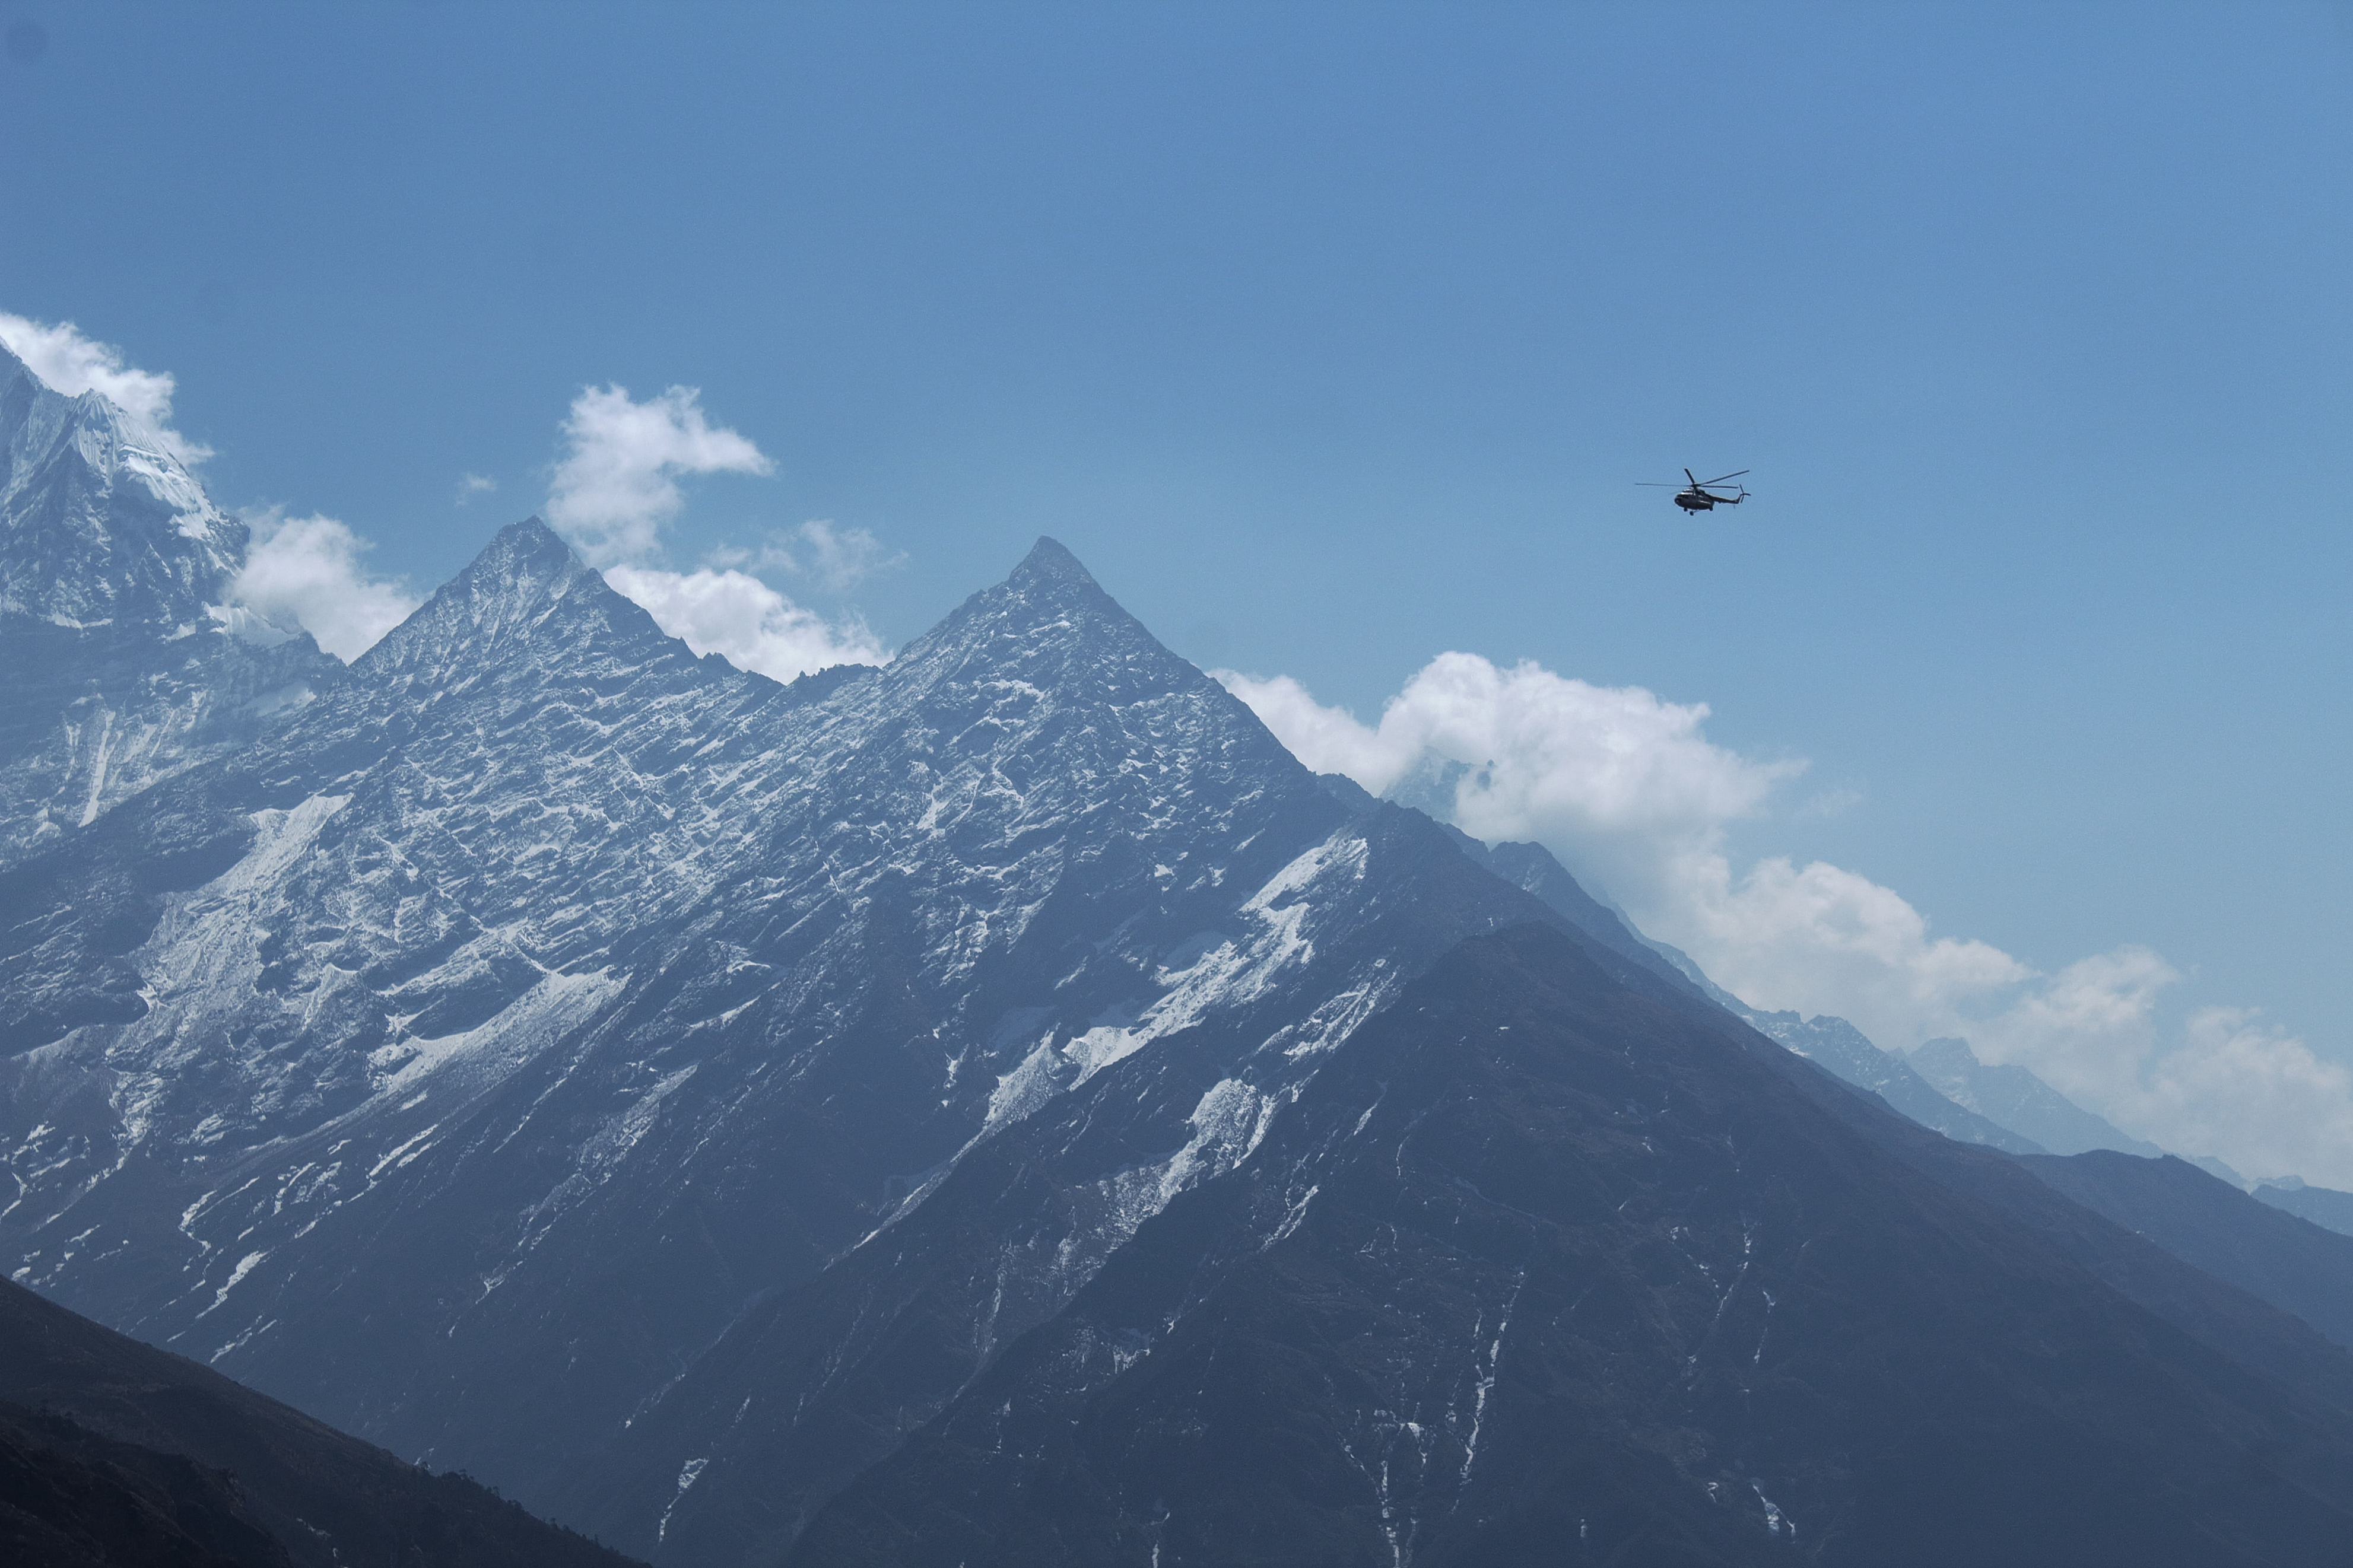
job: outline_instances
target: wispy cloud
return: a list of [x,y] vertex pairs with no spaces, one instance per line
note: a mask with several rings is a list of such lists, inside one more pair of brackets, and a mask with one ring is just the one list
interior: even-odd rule
[[905,563],[905,553],[884,546],[869,530],[860,526],[842,527],[829,520],[811,520],[801,524],[798,532],[810,555],[807,570],[828,593],[842,594],[874,575]]
[[1838,787],[1817,791],[1807,798],[1797,809],[1797,815],[1803,817],[1824,819],[1840,817],[1862,805],[1865,798],[1862,792],[1849,787]]
[[498,480],[494,478],[468,472],[461,477],[456,489],[455,504],[464,506],[477,496],[494,492],[498,488]]
[[235,600],[280,626],[299,626],[311,635],[322,649],[347,662],[367,649],[410,614],[420,601],[396,580],[374,576],[365,571],[362,559],[371,546],[341,521],[322,515],[290,518],[273,509],[246,515],[253,534],[247,559],[232,588]]
[[711,425],[701,406],[699,389],[677,385],[645,402],[633,401],[624,386],[586,387],[574,401],[562,430],[567,447],[555,470],[547,507],[548,521],[569,538],[590,563],[600,567],[643,561],[658,548],[662,530],[685,504],[679,477],[719,473],[769,474],[775,466],[751,441],[733,429]]
[[839,595],[874,576],[905,564],[907,553],[885,545],[869,530],[861,526],[844,527],[830,520],[807,521],[795,529],[771,534],[756,551],[736,546],[723,546],[708,552],[711,565],[789,573],[812,578],[825,592]]
[[[1936,1036],[1962,1035],[1988,1062],[2020,1062],[2127,1130],[2188,1154],[2215,1153],[2253,1175],[2293,1173],[2353,1186],[2353,1076],[2246,1011],[2207,1007],[2168,1033],[2158,1004],[2180,976],[2158,954],[2135,946],[2094,955],[2046,974],[1986,942],[1937,934],[1926,916],[1894,890],[1839,866],[1768,856],[1737,865],[1726,847],[1731,824],[1759,815],[1802,763],[1749,759],[1705,739],[1706,706],[1669,702],[1640,688],[1599,688],[1525,663],[1505,669],[1472,654],[1446,653],[1415,674],[1372,724],[1320,702],[1294,679],[1216,672],[1309,767],[1345,773],[1374,793],[1413,791],[1478,838],[1538,840],[1620,902],[1645,931],[1686,950],[1721,984],[1758,1007],[1842,1015],[1883,1046],[1906,1049]],[[1857,804],[1834,791],[1799,806],[1800,814]]]
[[212,448],[185,437],[171,426],[176,382],[169,373],[145,371],[128,363],[119,347],[87,337],[72,321],[47,323],[0,311],[0,341],[53,391],[70,397],[96,391],[154,432],[164,448],[185,465],[194,467],[214,455]]

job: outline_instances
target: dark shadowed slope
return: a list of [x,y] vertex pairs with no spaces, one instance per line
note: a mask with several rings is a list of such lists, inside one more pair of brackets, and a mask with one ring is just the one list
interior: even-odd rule
[[[1526,927],[1464,944],[1356,1036],[1273,1126],[1253,1159],[1173,1201],[1061,1313],[1021,1340],[943,1415],[817,1519],[796,1563],[2337,1563],[2353,1537],[2353,1457],[2342,1409],[2219,1354],[2108,1288],[2052,1240],[1895,1157],[1776,1063],[1698,1012],[1627,992],[1552,931]],[[1828,1083],[1821,1089],[1903,1139],[1921,1135]],[[2343,1394],[2353,1364],[2321,1347]],[[2001,1158],[1945,1143],[1972,1163]]]
[[2023,1163],[2042,1179],[2072,1199],[2147,1238],[2207,1272],[2300,1318],[2339,1344],[2353,1348],[2353,1240],[2266,1204],[2175,1157],[2148,1159],[2101,1149],[2068,1157],[2031,1157]]
[[255,1519],[234,1477],[176,1455],[109,1439],[65,1417],[0,1402],[0,1562],[19,1568],[287,1568],[291,1561],[284,1547]]
[[105,1438],[67,1418],[0,1402],[0,1560],[14,1568],[284,1568],[291,1562],[285,1550],[253,1517],[233,1478],[180,1457]]
[[625,1568],[627,1559],[540,1521],[462,1477],[429,1474],[185,1360],[115,1334],[18,1287],[0,1281],[0,1544],[12,1547],[9,1563],[217,1565],[261,1568],[290,1563],[310,1568]]
[[1793,1012],[1768,1013],[1755,1009],[1708,980],[1685,953],[1637,934],[1619,913],[1590,896],[1545,847],[1535,843],[1504,843],[1489,847],[1461,835],[1467,854],[1514,885],[1522,888],[1604,947],[1722,1005],[1788,1049],[1815,1062],[1847,1082],[1878,1097],[1901,1113],[1953,1139],[2021,1153],[2042,1152],[2042,1145],[2007,1122],[1957,1101],[1933,1085],[1904,1058],[1879,1048],[1846,1020],[1828,1015],[1807,1019]]

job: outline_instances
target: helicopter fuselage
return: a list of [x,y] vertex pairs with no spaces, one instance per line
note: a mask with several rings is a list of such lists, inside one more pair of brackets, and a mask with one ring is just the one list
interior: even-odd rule
[[[1679,489],[1672,499],[1678,507],[1688,514],[1715,510],[1717,505],[1738,505],[1748,497],[1745,487],[1739,488],[1736,493],[1730,495],[1715,495],[1709,486],[1735,479],[1749,471],[1745,469],[1707,481],[1698,481],[1694,473],[1686,468],[1687,487]],[[1672,488],[1670,481],[1656,488]],[[1638,481],[1638,484],[1650,485],[1651,481]]]

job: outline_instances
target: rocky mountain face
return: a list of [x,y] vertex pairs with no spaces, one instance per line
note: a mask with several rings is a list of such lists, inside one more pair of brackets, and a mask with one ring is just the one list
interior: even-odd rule
[[424,1471],[186,1361],[113,1333],[20,1288],[0,1281],[0,1552],[17,1568],[628,1568],[627,1559],[531,1517],[466,1477]]
[[231,605],[231,584],[245,557],[247,528],[219,511],[155,431],[94,392],[69,399],[50,389],[0,346],[0,660],[13,689],[0,707],[0,866],[10,863],[164,777],[244,743],[332,678],[339,667],[302,634],[269,626]]
[[[1051,542],[884,668],[778,685],[687,654],[536,523],[519,525],[273,737],[169,781],[5,874],[5,1088],[19,1189],[0,1226],[16,1277],[408,1452],[499,1476],[531,1500],[571,1499],[591,1447],[624,1453],[593,1505],[659,1549],[744,1487],[789,1541],[800,1504],[929,1415],[1007,1340],[1055,1310],[1170,1196],[1248,1155],[1273,1109],[1415,972],[1460,938],[1547,912],[1464,859],[1432,823],[1391,806],[1352,812],[1295,763],[1230,695],[1156,645]],[[724,1430],[691,1413],[701,1381],[797,1311],[848,1337],[810,1363],[762,1364],[763,1385],[727,1385]],[[747,1473],[714,1456],[721,1437],[807,1447],[822,1461],[805,1479]],[[977,1203],[989,1230],[972,1248],[916,1256],[905,1239]],[[905,1372],[892,1313],[913,1313],[952,1341],[919,1379]],[[1088,1109],[1052,1147],[1026,1148],[1047,1110],[1075,1096]]]
[[2102,1531],[2157,1562],[2307,1562],[2353,1525],[2353,1362],[2306,1327],[2062,1196],[2001,1154],[1926,1132],[1733,1017],[1533,847],[1468,845],[1424,816],[1310,774],[1223,689],[1163,648],[1051,541],[889,663],[777,683],[690,655],[534,521],[516,525],[353,667],[216,752],[196,746],[113,807],[33,834],[0,879],[0,1146],[9,1150],[0,1256],[14,1279],[404,1454],[491,1479],[528,1504],[664,1564],[888,1562],[1391,1562],[1631,1561],[2072,1561]]
[[[1057,1317],[1016,1342],[951,1406],[816,1518],[794,1563],[2321,1563],[2340,1548],[2352,1489],[2331,1470],[2345,1445],[2346,1362],[2312,1335],[2081,1212],[2051,1204],[1999,1155],[1932,1140],[1692,999],[1632,993],[1554,931],[1525,926],[1459,946],[1354,1037],[1271,1126],[1254,1157],[1172,1201]],[[2177,1324],[2209,1311],[2290,1366],[2328,1370],[2312,1389],[2232,1371]],[[2159,1310],[2090,1281],[2114,1269]]]
[[96,393],[63,398],[0,347],[0,663],[9,673],[8,700],[0,700],[0,865],[8,865],[172,774],[250,742],[340,672],[305,633],[275,627],[231,603],[230,584],[245,561],[246,524],[221,514],[158,434]]

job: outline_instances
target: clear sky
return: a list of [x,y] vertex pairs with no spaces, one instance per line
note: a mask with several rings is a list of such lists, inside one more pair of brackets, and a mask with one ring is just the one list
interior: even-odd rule
[[[332,515],[375,542],[371,568],[426,591],[548,494],[567,411],[586,386],[688,387],[774,469],[694,480],[654,560],[684,569],[818,518],[869,533],[904,562],[842,589],[776,567],[783,593],[902,643],[1051,532],[1181,654],[1304,689],[1369,721],[1435,655],[1452,648],[1709,708],[1705,741],[1750,763],[1809,763],[1714,830],[1736,874],[1763,856],[1835,864],[2042,974],[2137,943],[2170,963],[2155,1049],[2208,1007],[2353,1063],[2343,988],[2353,906],[2347,796],[2353,369],[2353,10],[2344,5],[772,5],[0,4],[0,310],[79,327],[178,381],[177,424],[217,450],[202,473],[223,504]],[[1751,505],[1687,521],[1651,489],[1683,468],[1751,470]]]

